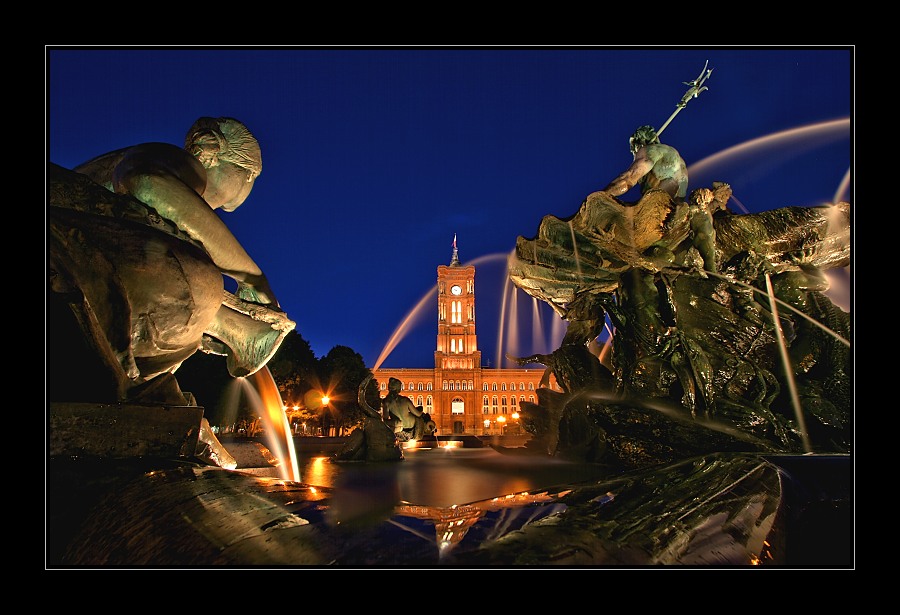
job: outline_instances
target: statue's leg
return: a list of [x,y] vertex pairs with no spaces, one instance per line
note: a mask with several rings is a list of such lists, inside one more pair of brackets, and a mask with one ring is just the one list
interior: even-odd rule
[[[107,374],[93,385],[96,401],[131,401],[182,405],[186,402],[171,374],[200,347],[204,331],[221,305],[224,288],[223,276],[202,250],[182,240],[144,225],[112,217],[91,215],[67,209],[52,208],[50,219],[50,261],[53,277],[51,287],[69,302],[94,360],[99,360]],[[149,386],[151,379],[167,374],[166,378]]]
[[[98,360],[106,374],[106,384],[97,383],[98,401],[122,401],[133,379],[139,376],[131,348],[130,307],[123,288],[116,278],[114,265],[90,243],[93,235],[78,226],[78,214],[65,211],[50,216],[49,239],[50,290],[55,294],[53,301],[66,303],[83,334],[89,353]],[[56,348],[55,352],[65,353],[80,346],[77,341],[51,338],[49,344],[59,343],[67,345]],[[88,357],[71,356],[70,363],[76,371],[82,367],[78,363]]]

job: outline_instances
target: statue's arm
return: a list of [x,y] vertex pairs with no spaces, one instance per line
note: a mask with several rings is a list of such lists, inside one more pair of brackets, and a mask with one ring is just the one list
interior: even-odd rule
[[608,184],[604,191],[614,196],[620,196],[624,194],[639,182],[653,167],[653,161],[646,157],[639,155],[627,169]]
[[238,295],[242,299],[262,304],[279,305],[262,271],[241,245],[218,215],[199,194],[197,189],[204,170],[190,155],[175,148],[170,157],[161,157],[158,152],[136,151],[123,159],[114,174],[113,182],[116,192],[130,194],[154,209],[164,218],[170,220],[194,239],[200,242],[221,272],[239,282]]

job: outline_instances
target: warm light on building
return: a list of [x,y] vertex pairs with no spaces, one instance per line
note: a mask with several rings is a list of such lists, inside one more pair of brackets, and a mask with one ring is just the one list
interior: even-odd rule
[[[387,384],[391,376],[401,381],[403,394],[430,416],[435,425],[437,436],[462,435],[484,435],[495,420],[502,430],[509,413],[517,421],[522,404],[539,404],[537,394],[546,370],[544,366],[513,368],[482,367],[482,354],[477,343],[475,300],[475,266],[461,264],[454,240],[450,265],[439,265],[437,269],[437,334],[433,368],[384,368],[372,369],[382,395],[387,395]],[[547,386],[557,391],[562,391],[551,374]],[[513,429],[519,433],[518,422]]]

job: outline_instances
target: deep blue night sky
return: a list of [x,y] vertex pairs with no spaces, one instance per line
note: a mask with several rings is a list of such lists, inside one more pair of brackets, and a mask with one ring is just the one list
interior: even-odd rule
[[[506,258],[520,235],[532,237],[544,215],[571,216],[589,193],[601,189],[631,162],[627,139],[640,124],[663,125],[707,59],[712,70],[707,91],[691,101],[664,132],[662,141],[676,147],[691,167],[691,187],[707,186],[714,180],[730,182],[737,200],[730,208],[755,212],[787,206],[813,206],[836,200],[854,201],[849,171],[854,158],[854,48],[304,48],[46,48],[47,159],[68,168],[113,149],[152,140],[183,144],[185,132],[199,116],[231,116],[244,122],[262,144],[263,172],[242,208],[221,215],[268,277],[281,305],[319,357],[338,344],[354,348],[372,368],[393,332],[435,285],[437,265],[449,264],[454,233],[464,265],[475,260],[479,344],[485,359],[497,366],[497,335]],[[436,328],[435,302],[425,300],[419,319],[382,365],[386,367],[432,367]],[[518,352],[552,351],[531,324],[520,321]],[[848,271],[840,271],[843,298],[835,298],[849,311]],[[718,158],[711,157],[765,136],[772,139]],[[557,318],[544,307],[541,321],[548,330]],[[532,299],[517,291],[522,306]]]

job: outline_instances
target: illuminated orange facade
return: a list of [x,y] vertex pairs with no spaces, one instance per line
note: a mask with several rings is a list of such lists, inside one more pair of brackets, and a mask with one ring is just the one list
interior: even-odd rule
[[[437,269],[437,310],[438,322],[434,369],[394,368],[373,370],[383,396],[387,394],[388,378],[396,378],[403,383],[403,393],[430,415],[437,427],[437,434],[479,435],[522,432],[518,420],[518,410],[522,402],[537,402],[536,392],[545,373],[545,368],[484,368],[481,364],[481,352],[477,345],[475,302],[475,266],[464,266],[459,262],[455,236],[450,265],[440,265]],[[551,374],[548,385],[559,390]]]

